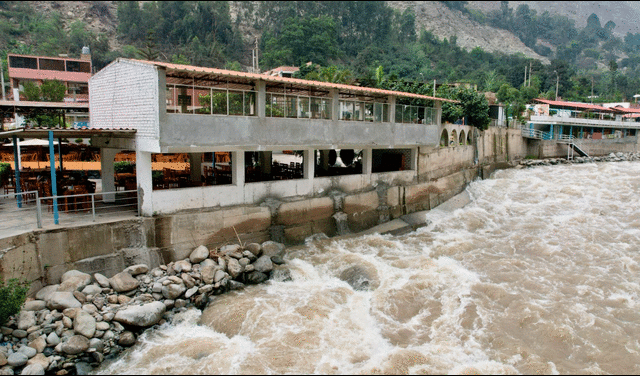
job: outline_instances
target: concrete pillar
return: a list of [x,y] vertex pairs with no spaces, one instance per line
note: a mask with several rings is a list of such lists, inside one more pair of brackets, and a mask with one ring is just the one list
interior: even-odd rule
[[315,149],[306,149],[303,153],[303,175],[304,179],[313,180],[315,173]]
[[333,121],[337,121],[340,117],[339,91],[336,89],[331,89],[330,91],[330,95],[332,99],[332,104],[331,102],[332,109],[331,120]]
[[[102,192],[115,192],[114,169],[114,159],[119,150],[117,149],[105,148],[101,148],[100,150],[101,172]],[[108,194],[103,194],[103,202],[115,202],[115,195],[112,193]]]
[[256,93],[257,113],[258,117],[262,118],[266,117],[266,84],[263,80],[258,80],[256,84],[257,94]]
[[261,170],[263,174],[270,175],[271,173],[272,159],[272,151],[266,151],[262,152],[259,152],[259,163],[261,167]]
[[190,167],[190,181],[198,183],[202,181],[202,153],[189,153]]
[[232,169],[232,184],[240,187],[244,186],[245,182],[245,151],[232,151],[231,161]]
[[392,95],[390,95],[389,97],[388,95],[389,113],[389,122],[391,123],[395,123],[396,103],[396,97]]
[[153,195],[152,168],[152,162],[151,153],[136,150],[136,172],[138,195],[138,203],[139,213],[143,216],[153,216],[153,203],[152,199]]
[[365,175],[370,175],[372,172],[372,150],[371,148],[367,148],[362,150],[362,173]]
[[418,148],[411,148],[409,167],[410,170],[417,170],[418,163],[417,158],[418,160]]
[[322,149],[324,150],[320,150],[320,165],[323,170],[327,171],[329,167],[329,154],[330,150],[328,149]]
[[436,120],[437,118],[437,124],[439,127],[442,123],[442,102],[440,101],[435,101],[434,104],[434,108],[436,109],[437,113]]

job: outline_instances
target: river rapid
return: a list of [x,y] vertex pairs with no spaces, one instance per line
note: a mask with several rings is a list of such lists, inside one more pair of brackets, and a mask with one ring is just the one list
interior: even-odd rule
[[[217,297],[204,312],[192,309],[178,315],[175,320],[141,336],[141,341],[120,357],[96,370],[102,374],[281,374],[288,373],[353,374],[400,373],[511,374],[604,373],[619,374],[640,373],[640,162],[610,162],[538,167],[497,171],[490,179],[473,182],[467,189],[472,201],[464,207],[447,213],[434,208],[427,215],[432,224],[404,236],[370,235],[311,242],[289,250],[285,257],[294,281],[274,281]],[[345,269],[356,266],[370,274],[370,290],[355,290],[339,277]]]

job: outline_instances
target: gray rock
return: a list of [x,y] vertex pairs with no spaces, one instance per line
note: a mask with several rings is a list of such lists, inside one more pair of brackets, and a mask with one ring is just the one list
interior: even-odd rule
[[74,355],[79,354],[85,351],[89,348],[89,340],[85,337],[81,335],[72,335],[66,342],[62,343],[61,350],[66,354],[70,355]]
[[47,308],[51,309],[62,310],[69,308],[77,308],[81,307],[81,303],[75,298],[72,292],[64,291],[57,291],[49,294],[47,301]]
[[15,330],[11,333],[14,337],[22,339],[22,338],[26,338],[28,334],[27,331],[18,329]]
[[198,286],[193,286],[192,288],[188,289],[185,293],[185,298],[187,298],[187,299],[194,295],[198,290]]
[[86,296],[82,292],[73,290],[75,291],[72,291],[73,296],[82,304],[84,304],[86,300]]
[[271,256],[265,255],[264,255],[260,257],[253,263],[255,270],[255,271],[263,273],[269,273],[273,268],[273,264],[271,260]]
[[94,348],[97,350],[95,351],[102,352],[104,349],[104,343],[102,340],[95,338],[94,338],[89,341],[89,346],[90,348]]
[[28,346],[35,349],[37,353],[42,353],[47,346],[46,337],[42,335],[40,336],[34,340],[28,343]]
[[217,266],[217,263],[213,260],[208,258],[204,260],[200,263],[201,268],[207,266]]
[[213,280],[213,283],[216,283],[220,281],[227,275],[224,271],[220,270],[217,270],[215,273]]
[[1,352],[0,353],[0,367],[5,366],[7,363],[7,359],[5,353]]
[[200,245],[200,246],[194,249],[191,253],[189,257],[190,261],[194,264],[199,263],[203,261],[209,257],[209,250],[204,245]]
[[45,374],[45,370],[42,365],[41,365],[37,363],[33,363],[35,364],[28,365],[24,367],[20,374],[23,375],[43,375]]
[[222,271],[226,271],[227,269],[227,264],[225,259],[223,258],[218,258],[217,263],[219,267]]
[[24,354],[20,352],[14,352],[7,357],[7,364],[12,367],[18,367],[22,366],[26,364],[28,360],[28,357]]
[[109,330],[110,326],[107,322],[103,321],[96,323],[96,330],[105,331]]
[[136,279],[132,277],[129,273],[125,272],[121,272],[113,276],[109,281],[113,289],[117,292],[125,292],[133,290],[139,286],[140,282]]
[[238,262],[243,268],[247,266],[251,261],[249,258],[244,257],[240,259],[239,258]]
[[124,347],[128,347],[133,345],[136,343],[136,339],[134,334],[130,331],[126,331],[121,334],[117,344]]
[[80,274],[75,274],[63,280],[58,288],[58,291],[67,291],[74,292],[72,291],[82,290],[83,288],[91,283],[91,277],[89,274],[78,272]]
[[339,278],[349,284],[355,290],[369,290],[377,288],[379,284],[379,280],[377,272],[373,266],[363,265],[355,265],[346,269],[340,274]]
[[93,369],[89,363],[85,362],[79,362],[75,364],[75,370],[77,375],[89,375]]
[[23,346],[18,349],[18,352],[23,354],[29,358],[35,357],[34,356],[37,354],[37,350],[35,348],[27,346]]
[[162,291],[162,283],[159,283],[157,282],[153,284],[152,288],[152,292],[155,293],[161,293]]
[[18,316],[17,323],[17,328],[20,329],[25,330],[31,327],[36,325],[36,313],[33,311],[21,311]]
[[261,244],[262,248],[262,255],[273,256],[278,255],[282,256],[284,253],[285,246],[283,244],[272,241],[267,241]]
[[98,312],[98,308],[93,304],[89,303],[90,304],[84,304],[82,307],[82,311],[86,312],[92,315],[96,314]]
[[54,346],[54,347],[60,343],[60,339],[56,333],[54,331],[47,336],[46,340],[49,345]]
[[96,321],[94,317],[86,311],[82,310],[77,315],[74,321],[73,329],[75,333],[82,335],[88,338],[92,338],[95,333],[96,329]]
[[185,292],[186,288],[183,284],[170,284],[166,286],[163,286],[162,291],[162,295],[167,299],[175,299]]
[[91,277],[89,274],[76,270],[70,270],[66,272],[61,276],[61,282],[65,282],[69,279],[79,277],[85,279],[89,279],[90,282]]
[[55,284],[57,285],[52,285],[46,286],[41,289],[36,293],[35,297],[37,300],[41,300],[46,301],[50,293],[57,291],[59,285]]
[[182,273],[181,276],[180,276],[186,287],[189,288],[194,287],[196,283],[195,279],[190,275],[186,273]]
[[1,368],[0,369],[0,375],[5,375],[9,376],[14,375],[14,371],[13,371],[12,367],[11,367],[7,365]]
[[237,259],[233,258],[229,258],[227,268],[228,272],[232,279],[236,279],[243,271],[244,269],[239,263]]
[[132,306],[119,310],[116,314],[114,318],[115,321],[129,325],[141,327],[149,327],[159,322],[166,310],[165,304],[157,301],[137,306]]
[[42,366],[45,370],[49,366],[51,362],[49,358],[45,355],[41,353],[38,353],[37,355],[27,361],[27,365],[38,364]]
[[279,282],[286,282],[291,281],[293,280],[289,269],[284,267],[277,267],[272,270],[272,271],[270,276],[271,280]]
[[271,258],[270,258],[273,263],[277,265],[281,265],[285,263],[284,259],[280,256],[278,255],[274,255],[276,256],[271,256]]
[[33,300],[25,302],[25,303],[22,309],[22,311],[40,311],[46,309],[46,302],[42,300]]
[[231,245],[226,245],[222,246],[219,250],[219,253],[222,255],[226,255],[233,252],[241,252],[242,248],[240,245],[236,244],[229,244]]
[[242,252],[243,256],[243,258],[245,258],[249,260],[250,262],[253,261],[254,261],[258,258],[253,253],[247,250],[246,250]]
[[187,260],[179,260],[174,263],[173,268],[176,273],[187,272],[191,271],[192,267],[191,263]]
[[93,295],[94,296],[98,294],[102,293],[102,287],[99,286],[95,284],[92,284],[85,287],[84,288],[81,292],[87,296],[89,295]]
[[108,278],[105,276],[99,273],[95,273],[94,276],[94,277],[96,281],[101,287],[106,288],[110,288],[111,286]]
[[264,273],[258,271],[254,271],[245,275],[245,282],[248,284],[259,284],[267,280],[268,276]]
[[133,265],[126,268],[122,271],[128,273],[132,276],[136,276],[137,275],[146,273],[149,271],[149,267],[145,264],[136,264],[138,265]]
[[214,279],[216,273],[219,268],[217,265],[206,265],[208,266],[203,266],[200,271],[202,280],[205,284],[209,284],[213,283]]
[[261,256],[262,252],[262,247],[260,244],[256,243],[250,243],[245,246],[245,249],[251,252],[256,258]]

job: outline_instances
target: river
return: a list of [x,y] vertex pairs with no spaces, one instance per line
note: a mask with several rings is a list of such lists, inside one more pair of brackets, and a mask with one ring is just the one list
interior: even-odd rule
[[[368,235],[336,240],[309,242],[288,252],[286,257],[294,281],[276,281],[220,296],[203,312],[194,309],[180,314],[174,322],[142,335],[141,341],[116,361],[101,366],[99,374],[232,374],[309,373],[332,374],[411,373],[499,373],[514,374],[601,373],[624,374],[640,372],[640,198],[640,162],[610,162],[502,170],[486,180],[474,181],[467,189],[472,201],[463,208],[448,212],[435,209],[427,214],[432,224],[404,236]],[[339,278],[344,270],[355,265],[370,274],[369,290],[356,290]]]

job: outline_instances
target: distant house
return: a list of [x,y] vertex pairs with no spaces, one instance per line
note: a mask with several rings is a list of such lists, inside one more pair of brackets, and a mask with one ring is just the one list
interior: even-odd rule
[[10,94],[10,98],[16,101],[25,100],[25,97],[20,98],[20,92],[23,88],[24,83],[29,81],[34,82],[40,85],[46,80],[60,80],[67,88],[64,100],[66,102],[88,102],[88,84],[92,70],[91,57],[86,48],[80,60],[66,57],[55,57],[7,54],[8,66],[8,73],[12,90]]
[[292,77],[295,72],[299,71],[299,67],[287,66],[281,66],[268,71],[262,73],[270,76],[285,77]]

